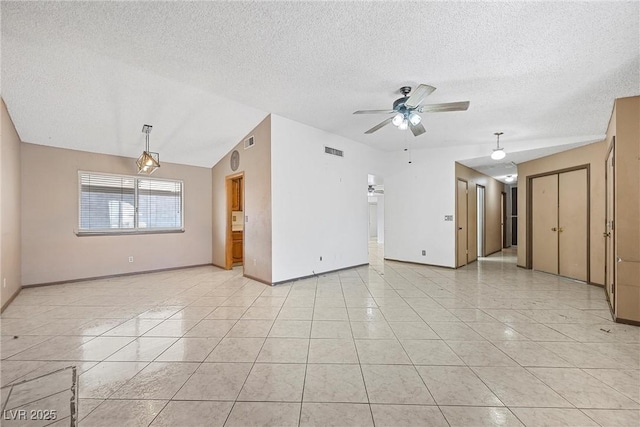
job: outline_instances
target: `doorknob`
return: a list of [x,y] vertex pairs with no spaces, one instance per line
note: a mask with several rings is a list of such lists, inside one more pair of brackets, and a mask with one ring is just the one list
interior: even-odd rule
[[555,231],[554,232],[558,230],[556,229],[558,228],[555,227],[551,228],[551,231]]
[[564,230],[561,226],[559,229],[558,227],[558,232],[563,232]]

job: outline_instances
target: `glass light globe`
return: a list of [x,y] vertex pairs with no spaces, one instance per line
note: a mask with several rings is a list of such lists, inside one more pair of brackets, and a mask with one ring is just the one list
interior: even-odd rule
[[402,123],[404,119],[404,118],[403,114],[399,113],[395,115],[392,120],[392,124],[397,127],[399,127]]
[[407,130],[408,128],[408,120],[406,119],[404,119],[400,125],[397,127],[401,130]]
[[408,118],[411,124],[414,126],[418,125],[421,121],[421,117],[417,114],[412,112],[409,116]]
[[502,148],[498,148],[500,149],[494,149],[491,155],[491,158],[494,160],[500,160],[504,158],[505,158],[506,154]]

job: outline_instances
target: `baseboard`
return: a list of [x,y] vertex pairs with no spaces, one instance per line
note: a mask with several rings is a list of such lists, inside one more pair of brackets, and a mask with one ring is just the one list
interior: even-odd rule
[[210,266],[214,264],[208,263],[206,264],[201,264],[160,269],[148,270],[135,272],[123,273],[111,275],[98,276],[85,278],[73,279],[52,282],[48,282],[35,284],[23,285],[22,288],[42,287],[62,284],[75,283],[79,282],[100,280],[144,274],[177,270],[201,267],[206,266]]
[[255,281],[262,283],[266,285],[273,286],[273,284],[269,281],[255,277],[251,275],[245,274],[243,274],[243,276]]
[[495,251],[488,254],[484,255],[484,257],[488,257],[492,255],[497,253],[502,252],[503,248],[502,248],[500,249],[499,249]]
[[626,324],[634,326],[640,326],[640,321],[625,319],[624,318],[616,317],[615,320],[616,323]]
[[397,262],[416,265],[421,266],[433,267],[450,269],[452,270],[457,269],[457,267],[453,267],[440,265],[424,263],[420,263],[413,261],[400,260],[391,258],[384,258],[384,260],[392,261]]
[[369,265],[369,263],[364,263],[362,264],[354,265],[341,268],[337,269],[320,272],[309,275],[293,278],[277,282],[273,282],[273,285],[276,285],[301,280],[313,277],[317,277],[322,275],[350,269]]
[[226,266],[219,265],[215,263],[212,263],[210,264],[218,268],[225,270],[230,270],[225,267]]
[[587,282],[589,281],[585,282],[584,283],[591,286],[598,287],[603,289],[605,288],[604,284],[600,284],[592,282]]
[[4,312],[5,310],[10,304],[18,295],[21,291],[23,287],[22,286],[18,288],[18,289],[8,300],[0,309],[0,313]]

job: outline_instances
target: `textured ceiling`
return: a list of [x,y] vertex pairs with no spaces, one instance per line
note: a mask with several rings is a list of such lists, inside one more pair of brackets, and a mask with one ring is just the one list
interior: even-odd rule
[[[459,145],[460,160],[484,158],[495,147],[494,131],[504,131],[501,142],[509,155],[520,151],[520,161],[603,138],[615,98],[640,94],[640,2],[627,2],[235,2],[2,2],[2,93],[22,140],[27,142],[137,157],[143,144],[142,123],[154,125],[150,147],[168,161],[210,167],[268,113],[274,113],[387,151]],[[426,114],[422,120],[428,132],[418,138],[389,126],[370,136],[362,133],[386,117],[351,115],[357,109],[389,109],[400,86],[426,83],[438,88],[427,100],[432,103],[470,100],[472,106],[465,112]],[[488,164],[470,160],[478,169]]]

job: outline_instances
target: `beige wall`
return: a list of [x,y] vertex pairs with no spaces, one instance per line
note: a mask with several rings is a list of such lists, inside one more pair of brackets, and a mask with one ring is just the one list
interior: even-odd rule
[[[22,262],[23,284],[28,285],[194,265],[211,264],[211,170],[206,168],[164,163],[152,177],[184,180],[184,233],[136,235],[88,236],[78,237],[75,233],[78,227],[78,170],[132,175],[136,174],[135,159],[22,143]],[[134,257],[134,263],[127,262],[129,255]]]
[[477,185],[485,186],[485,255],[489,255],[502,249],[501,230],[501,193],[507,191],[507,186],[493,178],[460,164],[456,162],[455,166],[456,180],[461,179],[467,181],[468,185],[468,196],[467,200],[468,208],[468,222],[467,226],[468,234],[468,261],[471,262],[477,259]]
[[[267,283],[272,283],[272,229],[271,206],[271,116],[267,116],[259,125],[250,132],[225,156],[212,168],[212,223],[213,227],[212,248],[212,264],[225,268],[225,249],[227,222],[226,192],[225,183],[227,176],[244,172],[244,213],[248,220],[244,226],[244,274],[248,276]],[[239,167],[236,171],[232,171],[230,165],[230,159],[232,150],[238,150],[240,157]],[[256,144],[251,148],[244,150],[244,139],[252,135]]]
[[604,265],[605,243],[603,235],[605,216],[605,159],[606,143],[603,141],[519,164],[518,171],[518,265],[526,268],[527,252],[527,177],[531,176],[586,164],[590,164],[590,282],[604,285]]
[[615,255],[623,261],[616,263],[616,316],[622,319],[640,322],[640,96],[617,99],[607,134],[607,147],[609,147],[613,136],[616,136],[615,153],[615,216],[614,221]]
[[1,184],[0,189],[0,242],[0,307],[4,308],[6,303],[18,292],[21,286],[21,219],[20,186],[21,179],[20,164],[20,150],[21,142],[3,100],[0,100],[1,108],[0,175]]

